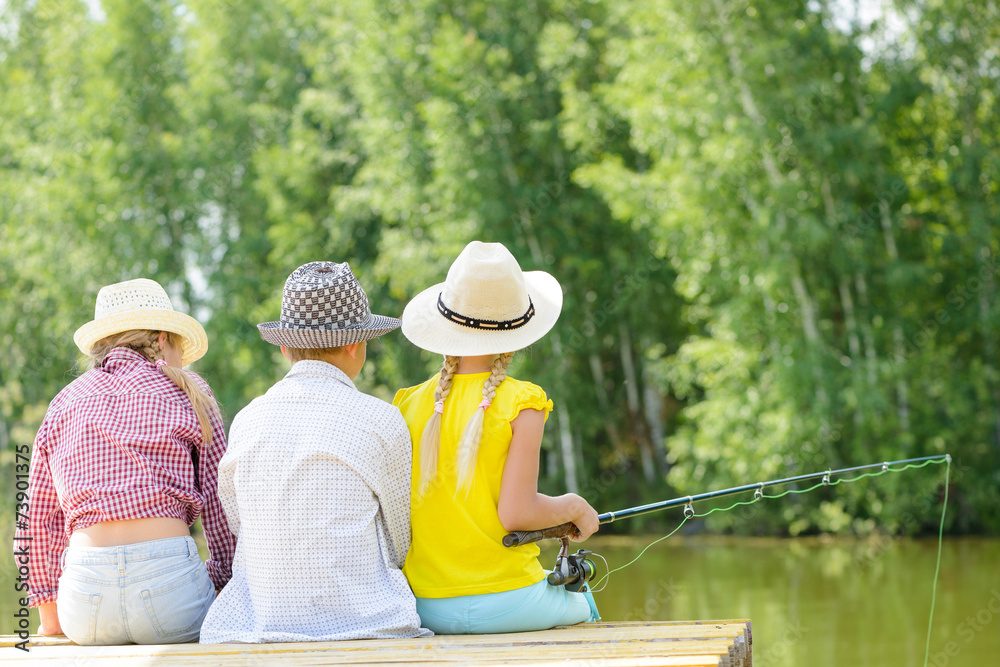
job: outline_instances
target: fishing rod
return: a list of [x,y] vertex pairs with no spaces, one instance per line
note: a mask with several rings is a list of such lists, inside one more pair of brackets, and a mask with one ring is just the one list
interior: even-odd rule
[[[605,589],[610,575],[636,562],[651,546],[675,534],[689,519],[719,511],[728,511],[739,505],[748,503],[738,502],[728,507],[715,507],[701,514],[694,513],[693,502],[753,491],[755,502],[768,498],[779,498],[792,493],[805,493],[822,486],[836,485],[842,482],[851,482],[892,472],[900,472],[913,468],[921,468],[931,463],[946,463],[943,500],[938,535],[937,561],[935,567],[925,648],[924,667],[928,664],[932,634],[938,575],[940,570],[944,527],[948,501],[949,478],[952,459],[949,454],[932,456],[905,459],[806,474],[687,496],[598,515],[599,524],[603,524],[680,505],[684,505],[684,519],[674,530],[650,544],[635,558],[627,564],[609,570],[597,583],[600,589],[590,589],[590,581],[596,576],[597,568],[591,556],[604,559],[598,554],[582,549],[575,554],[569,555],[569,536],[578,530],[572,522],[538,531],[515,531],[504,537],[502,541],[505,547],[513,547],[548,538],[559,538],[561,546],[555,565],[547,577],[547,582],[554,586],[564,586],[567,591],[589,591],[595,593]],[[801,490],[791,489],[776,495],[765,495],[764,488],[822,477],[822,482]],[[854,477],[831,480],[832,475],[881,468],[881,472],[867,473]],[[900,469],[891,466],[903,465]]]
[[[947,454],[885,462],[806,474],[687,496],[597,515],[601,525],[628,518],[683,505],[686,518],[694,517],[693,502],[747,492],[754,491],[755,500],[764,499],[764,488],[822,477],[824,486],[830,484],[830,478],[834,475],[876,468],[881,468],[882,472],[893,470],[890,466],[934,461],[951,463],[951,456]],[[561,525],[535,531],[514,531],[505,536],[502,541],[505,547],[513,547],[551,538],[564,538],[576,532],[577,528],[571,521]]]

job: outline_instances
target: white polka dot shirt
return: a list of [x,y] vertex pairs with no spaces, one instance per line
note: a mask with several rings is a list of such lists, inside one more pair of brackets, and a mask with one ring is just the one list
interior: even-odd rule
[[409,505],[410,497],[411,445],[407,427],[396,407],[358,391],[344,372],[325,362],[306,360],[297,362],[283,379],[241,411],[232,422],[228,450],[219,465],[219,498],[237,542],[232,578],[213,604],[203,624],[200,643],[325,641],[367,638],[406,638],[432,635],[421,627],[412,592],[401,570],[410,544]]

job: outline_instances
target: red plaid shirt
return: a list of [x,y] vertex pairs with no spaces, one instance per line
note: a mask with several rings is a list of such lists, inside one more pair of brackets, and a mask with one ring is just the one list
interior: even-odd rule
[[[23,523],[19,516],[14,552],[28,544],[30,569],[28,579],[30,607],[56,600],[63,552],[73,531],[101,522],[156,517],[178,518],[192,525],[204,509],[203,527],[211,554],[207,566],[211,580],[219,590],[229,581],[236,538],[230,531],[217,495],[217,468],[227,446],[222,421],[212,416],[213,439],[209,451],[205,453],[200,425],[186,394],[142,355],[130,349],[116,348],[109,353],[101,366],[79,377],[53,399],[36,437],[30,467],[28,521]],[[192,458],[194,449],[198,455],[197,477]],[[208,392],[208,385],[198,377],[199,384]]]

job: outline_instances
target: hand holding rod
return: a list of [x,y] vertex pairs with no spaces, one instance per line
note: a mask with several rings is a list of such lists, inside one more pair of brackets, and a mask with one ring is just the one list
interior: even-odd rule
[[526,531],[514,531],[505,536],[502,541],[505,547],[512,547],[530,543],[550,538],[561,538],[577,532],[577,528],[571,521],[558,526],[550,527],[542,530]]
[[[830,475],[839,474],[874,468],[881,468],[887,472],[892,465],[916,463],[930,461],[943,462],[952,460],[949,454],[938,455],[878,463],[835,470],[828,470],[765,482],[761,482],[669,500],[597,515],[600,524],[610,523],[618,519],[627,518],[676,506],[687,505],[695,501],[725,496],[748,491],[761,490],[761,498],[763,488],[816,478],[824,478],[828,480]],[[505,547],[513,547],[538,541],[542,539],[564,537],[572,534],[578,530],[572,521],[561,525],[534,531],[514,531],[505,536],[502,541]]]

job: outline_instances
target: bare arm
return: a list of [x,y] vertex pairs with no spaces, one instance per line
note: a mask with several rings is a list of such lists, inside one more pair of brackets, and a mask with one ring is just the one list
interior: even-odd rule
[[40,621],[40,625],[38,631],[38,635],[56,635],[63,634],[57,613],[57,602],[51,602],[49,603],[44,603],[38,606]]
[[[212,431],[212,441],[206,452],[204,447],[200,447],[196,480],[200,481],[200,490],[205,500],[201,517],[205,537],[209,548],[210,556],[205,566],[216,589],[221,590],[232,576],[232,562],[235,552],[239,523],[239,518],[236,512],[235,488],[233,482],[235,466],[231,461],[224,478],[220,463],[227,449],[227,440],[224,426],[217,407],[210,416]],[[215,400],[207,383],[201,381],[200,385]],[[222,499],[223,492],[229,494],[226,499]]]
[[556,497],[538,493],[537,486],[540,448],[545,418],[543,411],[525,408],[511,423],[512,438],[503,473],[497,512],[502,525],[508,531],[537,530],[570,522],[577,526],[578,532],[570,537],[575,541],[582,541],[598,530],[599,524],[597,512],[581,497],[571,493]]

